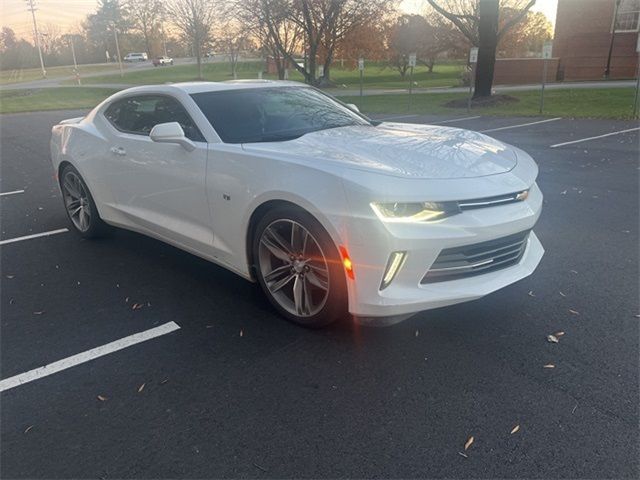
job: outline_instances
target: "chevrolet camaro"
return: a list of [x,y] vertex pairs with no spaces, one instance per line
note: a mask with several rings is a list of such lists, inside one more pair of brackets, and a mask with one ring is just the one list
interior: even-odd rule
[[347,105],[318,90],[297,82],[252,81],[201,82],[135,87],[113,94],[84,117],[65,120],[52,127],[51,156],[71,225],[83,238],[95,237],[113,225],[148,235],[211,261],[259,284],[277,311],[291,321],[314,328],[348,316],[369,324],[389,324],[421,311],[479,298],[532,274],[545,250],[532,230],[541,212],[542,194],[536,183],[538,167],[526,152],[479,133],[445,126],[376,122],[359,113],[355,105]]

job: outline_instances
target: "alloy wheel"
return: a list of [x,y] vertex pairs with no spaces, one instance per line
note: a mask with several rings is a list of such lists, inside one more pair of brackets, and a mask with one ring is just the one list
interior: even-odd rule
[[304,226],[294,220],[280,219],[269,224],[262,232],[258,249],[260,272],[270,294],[280,306],[288,312],[299,317],[311,317],[322,310],[329,295],[330,284],[329,268],[326,258],[318,241]]
[[62,184],[62,190],[66,209],[72,222],[77,229],[82,232],[88,231],[91,225],[91,208],[89,198],[87,191],[78,175],[71,170],[65,174]]

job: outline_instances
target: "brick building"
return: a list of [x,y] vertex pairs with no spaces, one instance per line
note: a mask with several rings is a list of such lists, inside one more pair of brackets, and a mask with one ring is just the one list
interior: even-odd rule
[[640,0],[558,0],[553,55],[559,59],[557,75],[558,80],[596,80],[604,77],[612,41],[610,78],[634,78],[636,74],[638,55],[636,51],[640,18]]

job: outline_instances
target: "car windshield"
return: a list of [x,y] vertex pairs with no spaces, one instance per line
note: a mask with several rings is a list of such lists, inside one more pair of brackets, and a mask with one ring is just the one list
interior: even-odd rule
[[322,92],[308,87],[276,87],[272,88],[247,88],[214,92],[197,93],[190,95],[202,111],[218,134],[225,143],[247,143],[290,140],[315,131],[354,125],[372,125],[369,121]]

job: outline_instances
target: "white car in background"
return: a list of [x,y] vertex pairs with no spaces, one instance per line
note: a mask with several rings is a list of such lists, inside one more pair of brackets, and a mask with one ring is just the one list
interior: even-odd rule
[[368,323],[386,324],[424,310],[480,298],[532,274],[543,254],[543,248],[532,229],[541,213],[542,195],[535,181],[539,169],[527,153],[479,133],[441,126],[374,122],[322,92],[294,82],[242,81],[218,83],[204,82],[136,87],[114,94],[84,117],[66,120],[52,128],[51,155],[72,227],[83,237],[94,237],[110,225],[143,233],[203,257],[260,284],[272,304],[285,317],[304,326],[322,326],[349,314]]
[[138,62],[147,61],[148,57],[147,53],[129,53],[124,57],[124,61],[127,62]]

